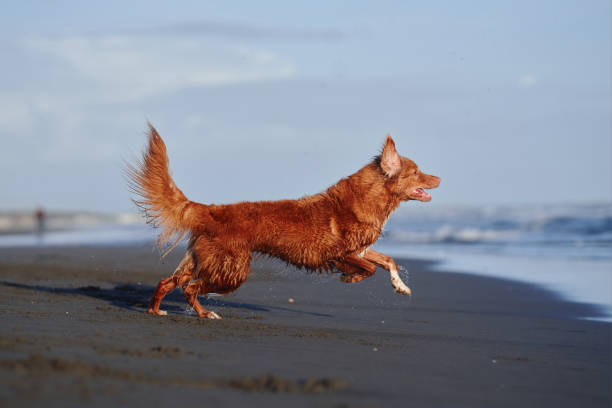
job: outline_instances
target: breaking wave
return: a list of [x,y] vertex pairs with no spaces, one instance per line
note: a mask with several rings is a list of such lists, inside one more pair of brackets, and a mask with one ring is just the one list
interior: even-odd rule
[[612,205],[608,204],[590,205],[536,207],[458,208],[432,209],[428,211],[422,207],[417,211],[401,211],[391,219],[382,239],[386,244],[426,244],[488,246],[523,248],[531,254],[539,248],[548,252],[555,247],[561,251],[570,246],[575,253],[602,258],[612,258]]

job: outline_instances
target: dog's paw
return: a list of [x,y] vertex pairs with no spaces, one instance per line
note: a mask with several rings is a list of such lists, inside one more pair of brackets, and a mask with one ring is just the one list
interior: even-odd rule
[[166,316],[167,314],[167,312],[163,310],[158,310],[160,309],[155,310],[151,308],[150,307],[147,311],[147,313],[154,315],[161,316]]
[[404,295],[411,295],[411,289],[402,283],[402,286],[394,286],[394,291],[397,293]]
[[395,292],[396,292],[403,295],[411,295],[411,290],[400,278],[396,269],[391,269],[390,272],[390,280]]
[[222,319],[221,316],[214,312],[210,311],[204,317],[208,318],[209,319]]

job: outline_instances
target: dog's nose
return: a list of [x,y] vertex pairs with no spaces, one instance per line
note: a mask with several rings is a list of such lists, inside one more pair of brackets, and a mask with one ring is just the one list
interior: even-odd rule
[[430,176],[432,177],[435,184],[432,188],[435,188],[439,186],[441,181],[441,179],[439,177],[435,176]]

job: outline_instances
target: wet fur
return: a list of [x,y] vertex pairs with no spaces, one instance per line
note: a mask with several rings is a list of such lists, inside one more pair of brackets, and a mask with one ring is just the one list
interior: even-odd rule
[[160,282],[150,304],[149,313],[160,315],[166,313],[158,309],[161,299],[175,287],[181,286],[188,302],[201,317],[220,318],[216,313],[205,310],[196,299],[199,294],[213,293],[228,293],[238,288],[249,275],[252,252],[260,252],[312,271],[340,271],[344,282],[357,282],[372,275],[378,265],[390,271],[392,284],[398,292],[406,294],[411,292],[397,276],[397,267],[391,258],[369,248],[378,238],[390,214],[403,201],[414,199],[430,200],[413,194],[416,188],[433,188],[438,186],[440,179],[420,172],[414,162],[398,155],[390,135],[386,140],[380,155],[357,172],[341,180],[321,193],[293,200],[249,202],[221,205],[205,205],[188,200],[171,178],[165,144],[155,129],[149,124],[148,148],[135,166],[128,166],[127,171],[130,188],[139,198],[134,201],[143,211],[149,222],[161,228],[157,245],[169,252],[186,236],[189,240],[187,253],[173,275]]

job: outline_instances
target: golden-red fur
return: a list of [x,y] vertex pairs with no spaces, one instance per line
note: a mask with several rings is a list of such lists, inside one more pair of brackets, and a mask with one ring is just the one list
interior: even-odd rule
[[422,188],[437,188],[441,179],[420,172],[415,163],[397,153],[393,140],[387,136],[381,155],[355,173],[333,185],[324,192],[294,200],[247,202],[223,205],[205,205],[188,200],[170,177],[165,144],[154,128],[149,124],[149,143],[141,161],[127,169],[131,190],[141,198],[135,201],[144,211],[148,221],[161,228],[157,245],[170,251],[185,237],[189,238],[187,253],[173,275],[161,281],[153,297],[148,312],[154,314],[166,314],[158,308],[162,298],[175,287],[181,286],[187,300],[201,317],[220,318],[216,313],[207,311],[197,301],[197,295],[208,293],[228,293],[238,288],[246,279],[250,270],[251,253],[256,252],[267,254],[308,270],[340,270],[344,282],[357,282],[373,274],[377,265],[390,271],[392,283],[398,292],[405,293],[411,292],[406,286],[398,287],[397,269],[392,259],[369,248],[378,238],[391,212],[397,208],[401,201],[412,200],[430,201],[430,197]]

